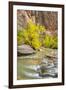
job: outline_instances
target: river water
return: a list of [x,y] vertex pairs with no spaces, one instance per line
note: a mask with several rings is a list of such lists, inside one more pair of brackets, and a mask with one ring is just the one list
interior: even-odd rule
[[35,79],[50,78],[57,78],[58,76],[58,59],[57,50],[55,49],[49,49],[43,48],[45,49],[41,49],[43,50],[41,51],[36,52],[36,54],[25,56],[19,56],[17,59],[17,79],[20,80],[31,79]]

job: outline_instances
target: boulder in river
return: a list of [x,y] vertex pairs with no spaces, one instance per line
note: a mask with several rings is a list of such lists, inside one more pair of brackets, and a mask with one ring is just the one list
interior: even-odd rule
[[17,48],[18,56],[21,55],[29,55],[35,53],[36,51],[29,45],[23,44],[25,45],[18,46]]

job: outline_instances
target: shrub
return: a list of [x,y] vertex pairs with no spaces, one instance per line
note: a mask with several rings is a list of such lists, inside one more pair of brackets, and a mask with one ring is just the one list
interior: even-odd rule
[[20,29],[17,33],[17,44],[19,45],[23,44],[24,40],[23,35],[23,31],[21,30]]
[[18,29],[17,37],[17,41],[18,45],[20,45],[24,43],[25,44],[29,44],[30,45],[35,49],[39,49],[41,47],[40,34],[40,33],[45,31],[45,27],[40,25],[37,25],[31,22],[29,22],[26,27],[26,28],[19,30]]
[[31,43],[31,46],[35,49],[40,49],[41,45],[41,41],[40,43],[39,39],[35,38],[37,39],[34,38]]
[[54,36],[46,35],[43,40],[43,43],[44,47],[50,48],[57,49],[58,45],[57,46],[58,40],[57,35]]
[[17,41],[18,45],[27,44],[31,46],[32,47],[37,50],[38,48],[39,50],[42,45],[47,48],[54,48],[54,49],[58,47],[57,42],[58,44],[58,40],[57,35],[51,36],[46,34],[45,36],[43,35],[42,37],[42,33],[46,31],[44,30],[46,30],[44,26],[40,25],[37,25],[31,22],[29,22],[26,27],[20,30],[18,30],[17,35]]

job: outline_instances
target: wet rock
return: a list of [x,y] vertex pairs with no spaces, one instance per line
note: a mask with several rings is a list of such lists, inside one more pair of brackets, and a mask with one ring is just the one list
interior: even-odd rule
[[47,73],[41,74],[41,73],[38,75],[44,78],[53,77],[51,78],[55,78],[59,75],[55,74],[51,74]]
[[25,76],[29,77],[27,78],[32,78],[37,79],[41,78],[38,73],[33,73],[27,72],[23,72]]
[[32,49],[30,45],[24,45],[26,44],[19,46],[17,48],[18,56],[23,55],[27,55],[35,53],[35,50],[33,48]]
[[53,58],[56,60],[54,62],[50,60],[49,60],[46,58],[45,57],[42,61],[42,62],[39,69],[38,68],[38,72],[40,76],[45,78],[46,77],[50,77],[54,78],[58,76],[58,72],[57,63],[57,59]]

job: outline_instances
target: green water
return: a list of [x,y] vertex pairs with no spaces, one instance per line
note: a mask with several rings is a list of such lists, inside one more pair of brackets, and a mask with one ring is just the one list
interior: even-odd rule
[[27,68],[31,66],[36,66],[40,64],[41,62],[40,61],[42,60],[37,59],[33,60],[35,59],[21,59],[19,60],[18,61],[17,67],[18,65],[17,69],[18,73],[17,71],[18,75],[18,79],[25,79],[34,78],[32,77],[27,77],[24,73],[24,72],[36,74],[38,72],[34,70],[31,68]]
[[36,52],[36,54],[26,56],[22,56],[18,57],[17,62],[17,79],[20,80],[31,79],[35,79],[40,78],[38,75],[38,70],[35,68],[39,65],[40,66],[42,62],[42,59],[45,58],[46,60],[45,56],[48,55],[50,55],[54,57],[54,56],[58,57],[55,55],[57,51],[56,50],[48,49],[43,49],[42,51]]

